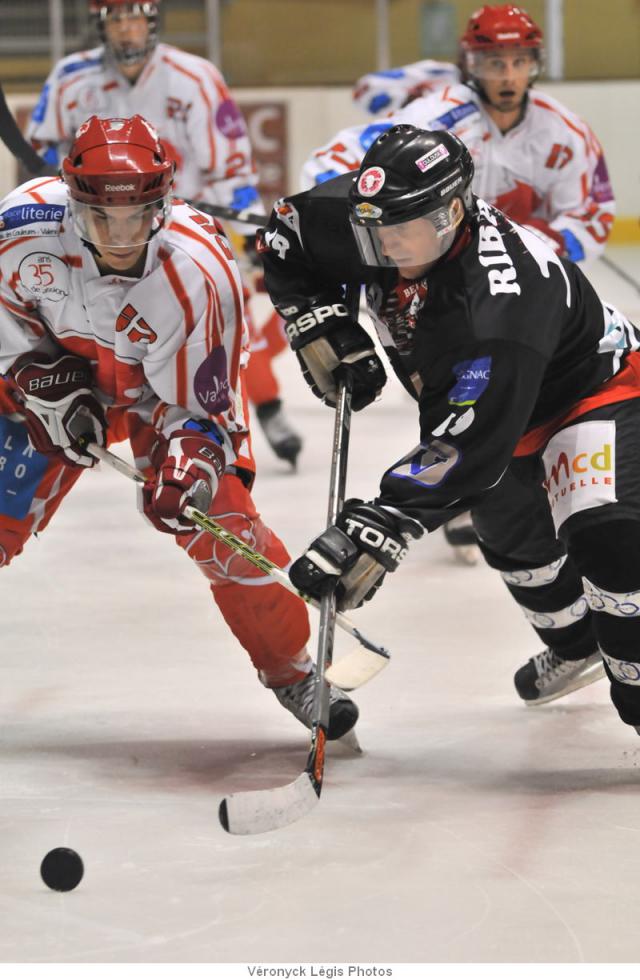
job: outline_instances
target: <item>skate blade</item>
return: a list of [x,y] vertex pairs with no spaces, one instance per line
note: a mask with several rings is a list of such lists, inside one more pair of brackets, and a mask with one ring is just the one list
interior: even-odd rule
[[589,685],[605,677],[605,671],[602,663],[596,664],[574,679],[570,686],[565,688],[561,691],[533,701],[528,700],[524,702],[528,707],[536,707],[545,704],[563,697],[573,692]]
[[354,727],[352,729],[339,739],[328,742],[328,746],[340,746],[350,754],[355,755],[362,755],[363,751],[361,747]]

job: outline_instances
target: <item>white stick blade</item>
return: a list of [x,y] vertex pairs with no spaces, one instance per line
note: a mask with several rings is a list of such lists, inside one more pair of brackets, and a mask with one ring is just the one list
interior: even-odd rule
[[294,822],[307,814],[318,804],[319,798],[314,789],[308,773],[305,771],[293,782],[273,789],[243,792],[232,794],[222,800],[219,809],[220,823],[227,832],[238,835],[251,835],[278,829]]
[[382,671],[389,664],[389,658],[380,655],[363,647],[357,647],[352,652],[347,654],[340,660],[333,663],[327,670],[325,676],[330,683],[344,691],[352,691],[364,685]]

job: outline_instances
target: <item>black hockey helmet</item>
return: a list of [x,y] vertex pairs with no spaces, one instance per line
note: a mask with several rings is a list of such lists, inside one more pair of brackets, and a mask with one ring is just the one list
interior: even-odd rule
[[350,219],[363,261],[368,265],[392,265],[409,267],[402,249],[396,249],[394,258],[384,243],[390,240],[392,232],[383,230],[396,228],[407,236],[414,228],[399,228],[419,219],[427,219],[433,247],[426,241],[424,263],[433,262],[448,250],[454,239],[456,230],[471,212],[473,201],[471,186],[474,173],[474,165],[469,151],[457,137],[448,131],[426,131],[410,125],[397,125],[382,134],[372,145],[365,156],[349,196]]

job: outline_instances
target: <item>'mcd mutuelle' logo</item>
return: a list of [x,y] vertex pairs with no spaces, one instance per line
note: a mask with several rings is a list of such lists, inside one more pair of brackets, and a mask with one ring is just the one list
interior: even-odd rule
[[386,177],[385,171],[379,167],[370,167],[361,174],[358,180],[357,189],[359,194],[365,197],[371,197],[378,193],[384,185]]

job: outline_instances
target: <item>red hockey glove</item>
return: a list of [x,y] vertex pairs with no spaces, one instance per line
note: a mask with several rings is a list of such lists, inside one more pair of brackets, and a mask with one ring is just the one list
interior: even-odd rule
[[206,514],[215,495],[225,467],[225,453],[213,435],[207,436],[189,429],[181,429],[174,432],[168,441],[164,438],[153,452],[152,463],[156,471],[155,477],[143,486],[143,509],[146,516],[157,529],[166,533],[179,534],[193,533],[195,525],[183,515],[184,507],[192,506]]
[[98,461],[84,450],[82,440],[90,441],[104,447],[106,440],[106,421],[102,407],[91,391],[92,375],[89,363],[82,358],[69,354],[50,355],[43,353],[28,353],[19,358],[10,372],[15,385],[17,398],[24,413],[31,443],[37,452],[59,458],[65,465],[91,467]]

